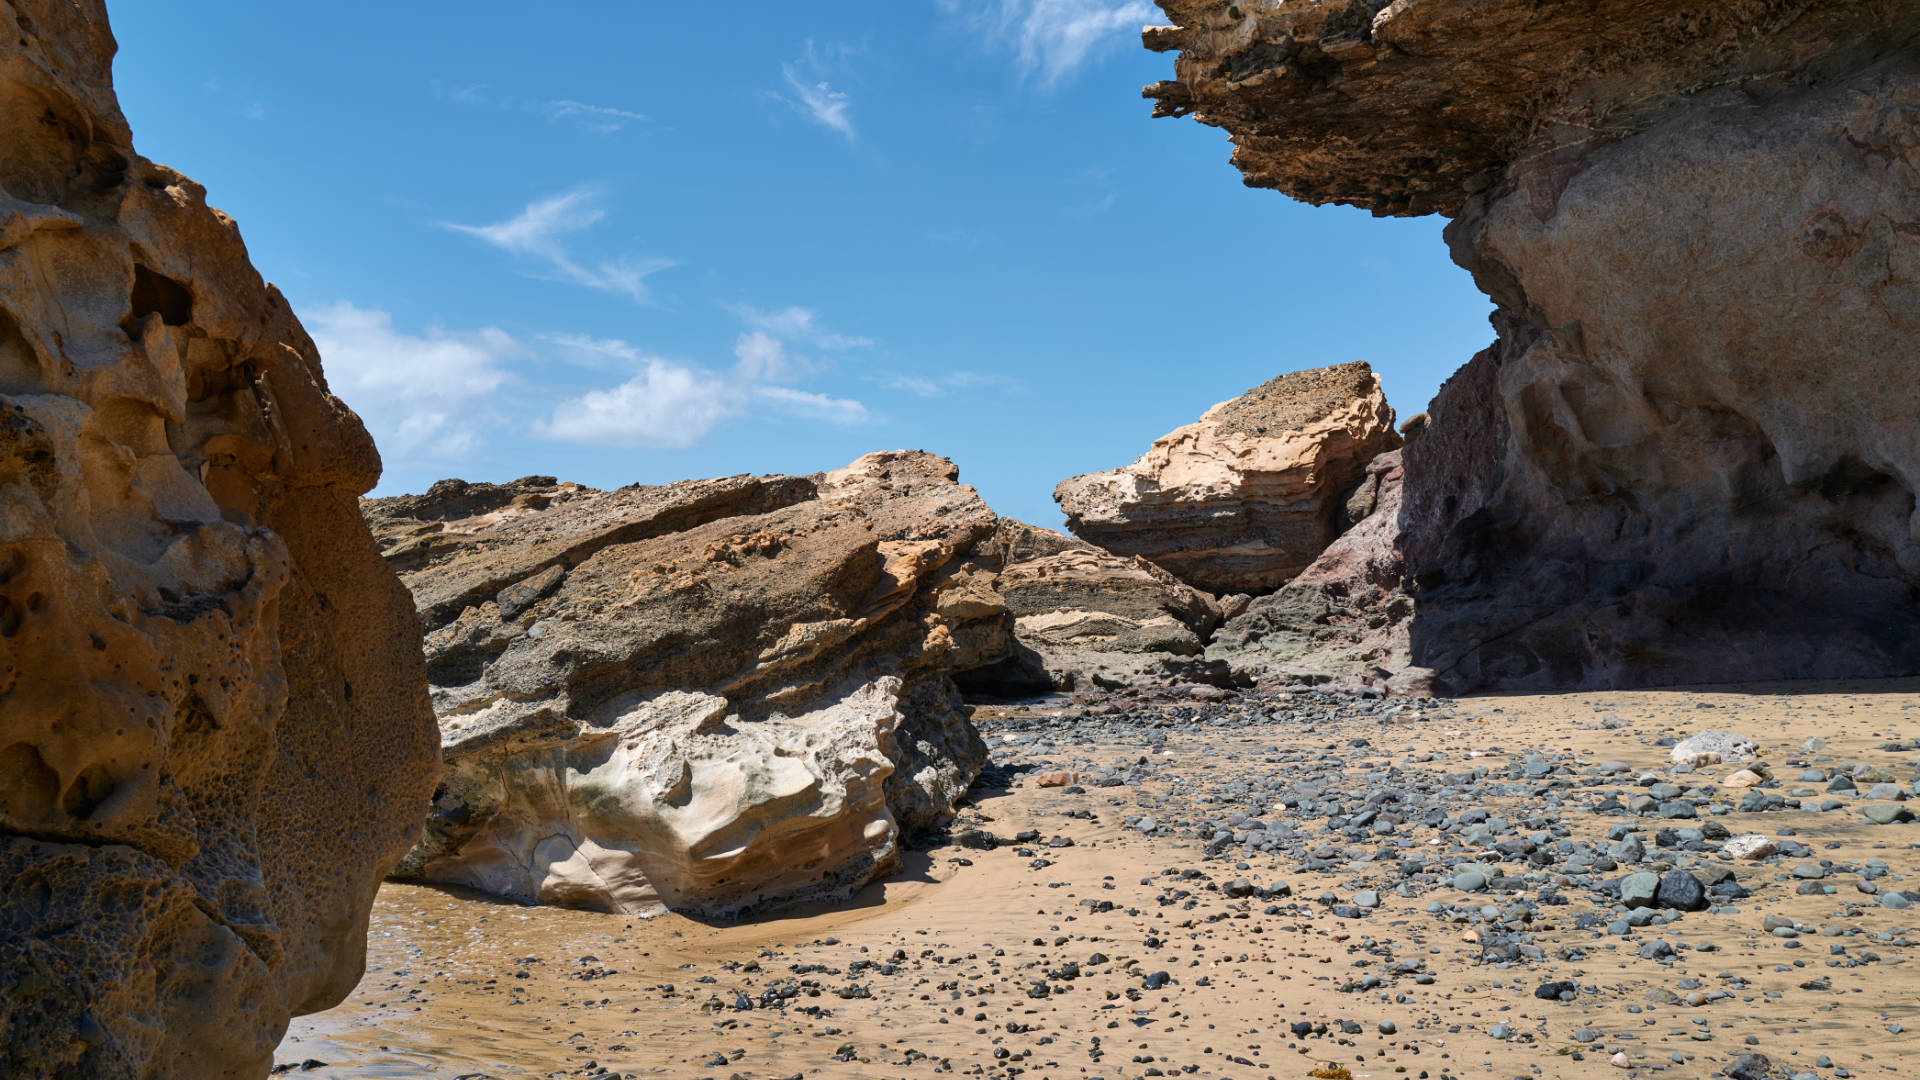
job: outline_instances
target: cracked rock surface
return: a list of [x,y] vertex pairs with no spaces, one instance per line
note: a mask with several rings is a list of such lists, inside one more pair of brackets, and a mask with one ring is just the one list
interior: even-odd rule
[[0,6],[0,845],[0,1074],[12,1077],[239,1077],[263,1075],[290,1016],[332,1006],[361,978],[367,915],[379,882],[415,836],[437,769],[436,738],[419,659],[419,630],[404,591],[379,559],[355,502],[378,478],[380,461],[357,417],[328,392],[318,355],[281,295],[253,270],[234,221],[209,206],[200,185],[137,154],[110,81],[115,46],[99,1],[13,0]]
[[918,452],[873,453],[838,471],[810,476],[736,477],[601,492],[536,476],[503,486],[444,481],[425,494],[367,501],[365,513],[426,621],[428,672],[449,770],[422,840],[402,866],[402,877],[469,886],[512,898],[634,914],[674,911],[733,917],[776,901],[841,897],[897,865],[901,834],[936,827],[976,776],[985,754],[950,677],[953,671],[1000,662],[1011,648],[1011,616],[968,552],[993,533],[998,520],[946,459]]
[[[1440,691],[1619,687],[1714,679],[1874,676],[1920,672],[1920,515],[1920,382],[1913,378],[1920,313],[1920,140],[1919,3],[1763,0],[1539,4],[1517,0],[1162,0],[1175,25],[1147,31],[1149,47],[1180,50],[1175,80],[1149,88],[1161,111],[1225,127],[1246,183],[1389,214],[1446,214],[1449,251],[1494,301],[1497,341],[1451,377],[1431,405],[1429,430],[1405,448],[1403,488],[1391,546],[1404,564],[1398,590],[1413,604],[1404,659]],[[1268,634],[1270,649],[1309,643]],[[1350,577],[1355,593],[1379,583]]]
[[1341,531],[1344,502],[1372,458],[1399,446],[1393,412],[1368,364],[1357,361],[1328,368],[1288,373],[1212,408],[1197,421],[1157,439],[1145,455],[1124,468],[1075,477],[1061,483],[1054,492],[1072,533],[1117,555],[1143,557],[1191,586],[1216,594],[1267,592],[1279,587],[1311,563]]

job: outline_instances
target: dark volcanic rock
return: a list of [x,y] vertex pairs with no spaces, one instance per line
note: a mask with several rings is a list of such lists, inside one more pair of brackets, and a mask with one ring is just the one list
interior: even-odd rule
[[1429,672],[1411,667],[1409,631],[1415,606],[1407,591],[1404,560],[1398,548],[1404,488],[1403,449],[1381,455],[1369,464],[1361,487],[1371,495],[1369,512],[1323,551],[1313,564],[1275,593],[1254,599],[1249,606],[1217,631],[1206,655],[1287,682],[1312,684],[1375,685],[1412,693],[1422,689]]
[[1162,0],[1177,26],[1147,32],[1150,47],[1181,50],[1176,81],[1149,88],[1164,113],[1192,113],[1231,132],[1245,180],[1315,202],[1350,202],[1383,213],[1446,213],[1449,249],[1494,301],[1497,341],[1441,388],[1427,432],[1408,446],[1397,539],[1416,613],[1408,629],[1410,659],[1445,689],[1603,687],[1682,681],[1890,675],[1920,671],[1920,553],[1911,519],[1920,477],[1913,342],[1920,330],[1920,240],[1903,226],[1920,200],[1920,155],[1911,138],[1912,101],[1920,94],[1920,6],[1816,0],[1541,5],[1521,0],[1306,0],[1246,10],[1226,0]]

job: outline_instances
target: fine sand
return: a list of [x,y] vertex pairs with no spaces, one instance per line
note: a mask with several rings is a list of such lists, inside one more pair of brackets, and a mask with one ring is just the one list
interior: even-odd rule
[[[344,1005],[294,1022],[276,1059],[293,1075],[324,1077],[1003,1077],[1200,1078],[1713,1075],[1747,1054],[1766,1054],[1778,1076],[1920,1076],[1920,970],[1908,963],[1920,915],[1886,896],[1915,888],[1920,824],[1875,825],[1860,813],[1869,799],[1798,779],[1809,769],[1890,773],[1910,791],[1920,751],[1883,748],[1920,733],[1920,684],[1903,681],[1481,698],[1400,708],[1297,710],[1281,722],[1246,722],[1258,698],[1209,714],[1146,704],[1059,727],[1050,718],[1083,714],[1073,702],[978,712],[996,761],[945,846],[907,854],[905,872],[843,903],[731,925],[516,906],[434,889],[387,884],[373,913],[367,977]],[[1663,738],[1685,738],[1706,728],[1751,735],[1775,780],[1762,790],[1797,800],[1801,808],[1714,814],[1746,793],[1720,784],[1736,763],[1675,775]],[[1603,883],[1674,865],[1711,881],[1727,870],[1746,895],[1631,928]],[[1741,862],[1684,829],[1713,824],[1806,845],[1812,853]],[[1698,819],[1593,809],[1648,793],[1642,774],[1691,793]],[[1625,825],[1644,843],[1638,865],[1567,865],[1564,845],[1605,852],[1610,829]],[[1460,865],[1484,868],[1492,889],[1461,893]],[[1561,980],[1575,984],[1561,1001],[1535,992]],[[1562,853],[1529,860],[1527,845]]]

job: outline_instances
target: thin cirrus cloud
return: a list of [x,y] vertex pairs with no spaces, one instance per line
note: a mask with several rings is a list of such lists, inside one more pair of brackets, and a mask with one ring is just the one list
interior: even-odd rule
[[826,330],[815,311],[804,307],[792,306],[776,311],[764,311],[747,304],[735,304],[728,307],[749,326],[783,339],[803,341],[822,349],[839,350],[872,346],[873,341],[868,338],[845,335]]
[[601,134],[613,134],[631,123],[647,120],[644,114],[609,106],[597,105],[570,100],[547,101],[545,108],[550,122],[570,120],[591,131]]
[[[623,341],[570,335],[550,338],[596,368],[615,361],[634,373],[616,386],[591,390],[558,403],[548,418],[536,423],[536,434],[555,440],[596,446],[686,448],[699,444],[716,427],[764,408],[795,417],[846,426],[864,423],[871,417],[864,404],[855,399],[838,398],[788,385],[821,371],[828,365],[793,350],[795,344],[822,342],[861,343],[865,340],[822,334],[817,317],[810,309],[791,308],[769,315],[744,307],[738,309],[751,328],[737,336],[732,367],[716,372],[648,354]],[[852,343],[818,347],[854,347]]]
[[489,399],[516,383],[510,364],[529,352],[507,332],[493,328],[461,333],[432,328],[420,335],[397,331],[388,312],[362,308],[344,301],[300,314],[321,354],[330,389],[357,412],[380,448],[391,456],[446,462],[477,452],[495,418]]
[[941,9],[996,46],[1011,50],[1023,75],[1050,87],[1067,78],[1101,52],[1119,45],[1125,32],[1135,32],[1156,18],[1155,6],[1147,0],[938,0]]
[[847,45],[835,45],[817,50],[813,41],[807,41],[800,60],[782,65],[783,77],[794,96],[771,94],[817,124],[841,134],[851,143],[857,141],[857,131],[851,116],[852,100],[849,94],[832,86],[827,77],[834,68],[846,68],[847,59],[856,51]]
[[932,376],[906,372],[893,372],[867,377],[887,389],[926,399],[943,397],[950,394],[975,390],[993,390],[1010,393],[1020,392],[1026,388],[1016,379],[1001,374],[958,370]]
[[589,189],[578,189],[531,202],[518,216],[490,225],[446,224],[444,228],[480,239],[493,247],[543,265],[549,276],[588,288],[626,296],[640,303],[651,303],[652,296],[645,280],[654,273],[679,265],[674,260],[657,257],[637,259],[627,256],[588,262],[575,258],[562,239],[590,228],[607,217],[596,193]]
[[497,95],[485,84],[452,87],[436,82],[431,85],[435,95],[456,105],[542,115],[551,123],[568,122],[594,134],[610,135],[649,118],[645,114],[622,108],[567,99],[539,99]]

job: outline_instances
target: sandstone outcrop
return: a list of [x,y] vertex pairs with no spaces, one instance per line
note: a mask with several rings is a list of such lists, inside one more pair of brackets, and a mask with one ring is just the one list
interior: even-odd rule
[[1310,564],[1342,528],[1343,501],[1373,457],[1399,446],[1393,414],[1369,365],[1356,362],[1280,376],[1208,411],[1200,420],[1159,438],[1144,456],[1125,468],[1075,477],[1059,484],[1055,493],[1072,533],[1116,554],[1142,556],[1189,584],[1212,593],[1259,593],[1277,588]]
[[1416,609],[1408,628],[1410,656],[1442,689],[1592,687],[1749,678],[1892,675],[1920,671],[1920,528],[1919,231],[1920,4],[1795,0],[1540,5],[1520,0],[1291,0],[1287,4],[1161,0],[1177,25],[1147,31],[1148,47],[1181,50],[1174,80],[1147,88],[1164,115],[1189,113],[1229,131],[1245,181],[1318,203],[1343,202],[1386,214],[1445,213],[1450,252],[1494,301],[1497,341],[1441,388],[1426,433],[1406,447],[1397,548]]
[[445,743],[447,775],[420,845],[408,856],[401,875],[473,887],[502,896],[632,913],[674,910],[729,917],[781,900],[841,896],[895,866],[901,832],[938,826],[984,764],[985,749],[962,710],[950,673],[1003,660],[1011,641],[1008,609],[967,554],[995,532],[996,518],[946,459],[904,452],[871,454],[836,472],[804,477],[735,477],[601,492],[536,476],[503,486],[444,481],[424,495],[366,501],[364,511],[425,620],[428,676]]
[[[1053,687],[1122,686],[1144,681],[1215,680],[1220,675],[1196,661],[1222,617],[1218,602],[1144,559],[1119,556],[1067,536],[1003,518],[993,538],[975,548],[974,561],[994,571],[990,584],[1015,618],[1014,632],[1019,648],[1033,651]],[[990,672],[980,672],[970,680],[977,685]]]
[[438,764],[412,605],[372,545],[355,499],[376,482],[381,462],[357,418],[327,391],[318,355],[283,298],[252,269],[234,221],[208,206],[201,186],[136,154],[110,80],[115,47],[99,0],[17,0],[0,6],[0,655],[0,1074],[12,1077],[264,1077],[289,1016],[333,1005],[360,979],[367,915],[378,883],[416,835]]
[[1314,563],[1276,592],[1257,598],[1217,631],[1206,654],[1267,683],[1425,692],[1431,673],[1411,666],[1410,630],[1415,607],[1408,594],[1404,562],[1397,545],[1404,484],[1403,449],[1376,457],[1347,507],[1359,519],[1321,554]]

